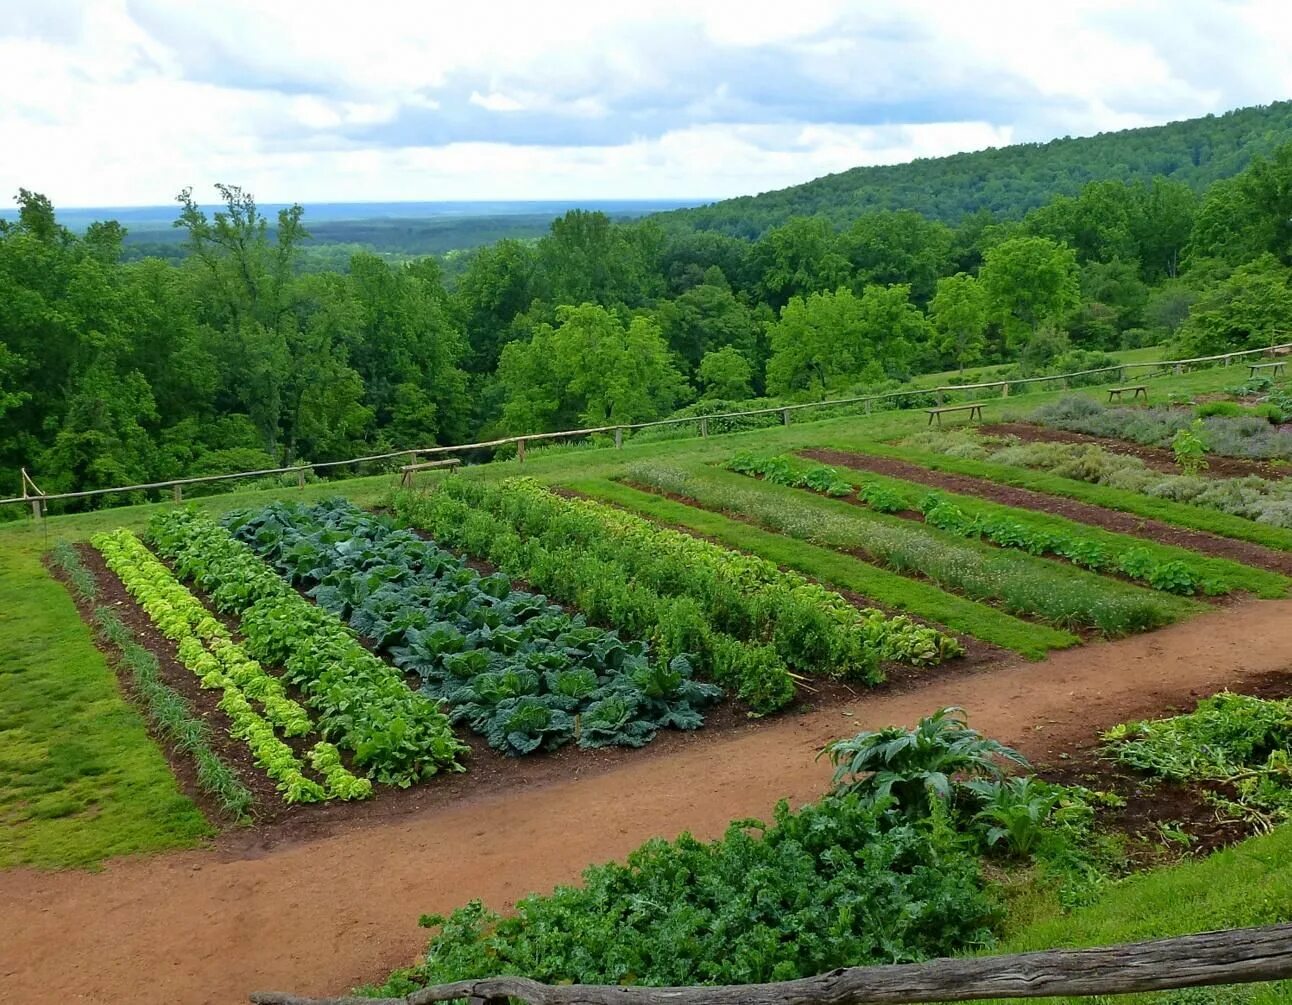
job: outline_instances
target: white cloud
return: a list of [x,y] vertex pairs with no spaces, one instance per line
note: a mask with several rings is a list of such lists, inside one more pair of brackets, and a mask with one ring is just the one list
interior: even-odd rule
[[774,188],[863,163],[889,163],[992,145],[1148,124],[1282,98],[1292,92],[1292,18],[1282,0],[1147,0],[1130,6],[1118,0],[860,2],[797,0],[792,9],[766,0],[639,0],[631,6],[578,0],[552,4],[497,0],[450,6],[410,0],[372,0],[358,14],[349,0],[228,0],[208,6],[152,0],[8,0],[0,35],[0,198],[25,185],[65,205],[154,204],[190,183],[202,193],[216,179],[243,184],[265,201],[624,197],[715,197]]

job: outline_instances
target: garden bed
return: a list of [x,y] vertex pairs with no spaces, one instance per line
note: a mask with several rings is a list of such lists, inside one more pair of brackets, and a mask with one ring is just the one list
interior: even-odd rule
[[[985,436],[1011,436],[1027,442],[1055,442],[1096,445],[1112,452],[1140,458],[1149,468],[1171,474],[1179,474],[1180,470],[1172,452],[1165,448],[1140,445],[1126,440],[1090,435],[1057,428],[1022,422],[1004,422],[979,427],[979,431]],[[1208,467],[1198,474],[1213,477],[1242,477],[1253,474],[1266,478],[1277,479],[1292,475],[1292,469],[1283,464],[1229,457],[1208,453],[1206,457]]]
[[1050,513],[1105,529],[1171,545],[1292,576],[1292,553],[1279,552],[1256,544],[1210,534],[1119,511],[971,476],[933,470],[899,459],[835,449],[813,448],[799,451],[801,455],[829,464],[887,475],[1004,504]]

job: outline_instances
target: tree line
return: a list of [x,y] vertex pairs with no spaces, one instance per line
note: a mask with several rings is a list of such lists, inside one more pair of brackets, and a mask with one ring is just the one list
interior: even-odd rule
[[794,216],[750,239],[651,218],[618,224],[598,212],[572,211],[555,220],[538,240],[503,239],[446,263],[432,256],[396,263],[362,250],[325,269],[301,253],[309,232],[301,206],[284,209],[271,223],[241,188],[219,185],[222,209],[208,217],[188,190],[179,195],[175,224],[185,239],[182,260],[124,259],[122,226],[103,221],[78,234],[60,225],[49,199],[22,189],[17,220],[0,224],[0,484],[16,489],[22,464],[49,493],[254,468],[518,433],[651,420],[689,405],[882,389],[919,372],[1013,361],[1026,372],[1082,364],[1100,352],[1175,339],[1183,352],[1202,354],[1262,344],[1276,328],[1292,328],[1292,143],[1199,193],[1180,180],[1096,181],[1013,218],[978,211],[953,226],[907,209],[862,211],[841,226],[827,216]]

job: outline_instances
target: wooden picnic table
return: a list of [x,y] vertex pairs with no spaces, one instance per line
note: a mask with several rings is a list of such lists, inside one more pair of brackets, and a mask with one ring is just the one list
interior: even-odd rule
[[1274,361],[1265,363],[1249,364],[1250,376],[1254,378],[1259,370],[1270,370],[1272,376],[1284,373],[1286,364],[1282,361]]
[[1122,387],[1108,388],[1109,400],[1111,404],[1114,400],[1121,401],[1123,392],[1132,391],[1131,401],[1141,396],[1146,402],[1148,399],[1146,385],[1130,385]]
[[936,417],[939,427],[941,423],[941,418],[944,413],[951,413],[965,411],[969,411],[969,421],[973,421],[976,415],[978,420],[982,421],[982,402],[953,405],[925,409],[929,416],[928,425],[932,425]]

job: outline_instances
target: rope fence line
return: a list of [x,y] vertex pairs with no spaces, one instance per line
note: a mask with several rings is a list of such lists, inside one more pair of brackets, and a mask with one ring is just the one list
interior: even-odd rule
[[24,467],[21,471],[21,495],[0,500],[0,505],[29,504],[36,519],[44,517],[48,501],[91,498],[113,494],[171,488],[175,502],[183,500],[183,486],[296,473],[301,488],[308,473],[349,465],[406,457],[411,465],[421,456],[433,456],[516,445],[518,461],[524,462],[526,444],[581,436],[613,434],[615,448],[622,448],[624,432],[689,424],[697,424],[700,437],[708,437],[710,421],[780,414],[784,425],[790,425],[791,414],[806,410],[862,404],[869,415],[872,404],[920,395],[936,394],[940,406],[951,393],[999,388],[1005,398],[1013,386],[1059,381],[1064,385],[1074,378],[1116,373],[1120,381],[1131,368],[1169,368],[1179,376],[1187,366],[1220,361],[1227,367],[1233,359],[1261,354],[1278,355],[1292,354],[1292,341],[1271,346],[1179,360],[1121,363],[1111,366],[1051,375],[922,388],[912,387],[881,394],[832,399],[741,411],[520,435],[474,443],[413,448],[341,460],[212,475],[196,476],[123,486],[49,494],[40,491]]

